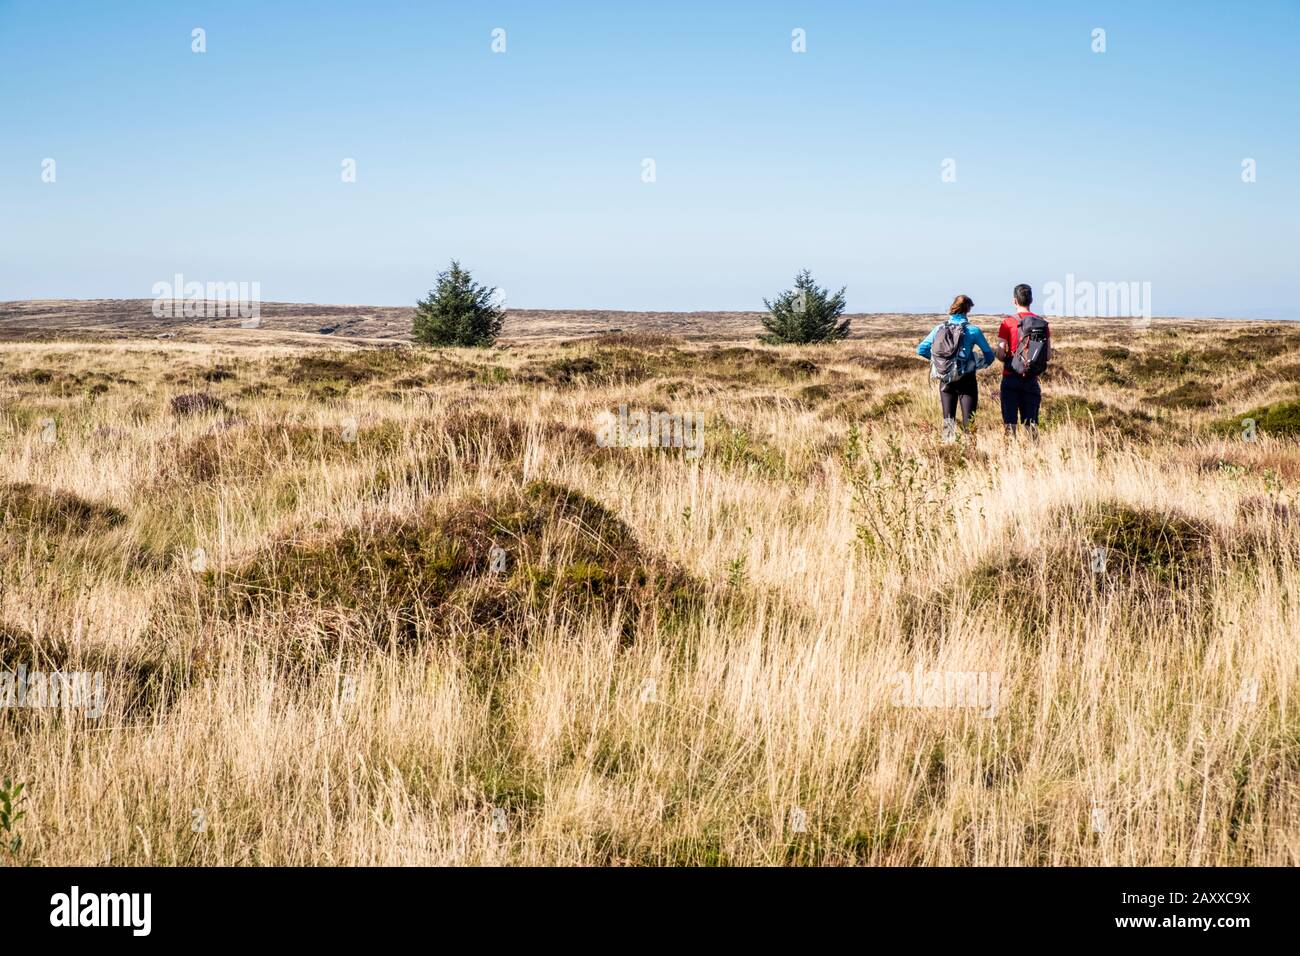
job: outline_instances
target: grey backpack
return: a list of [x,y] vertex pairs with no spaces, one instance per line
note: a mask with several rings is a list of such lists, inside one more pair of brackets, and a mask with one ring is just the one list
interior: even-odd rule
[[1011,363],[1012,372],[1025,377],[1038,377],[1047,367],[1050,355],[1049,323],[1039,316],[1031,313],[1026,313],[1021,317],[1018,328],[1017,345]]
[[964,319],[961,323],[945,321],[937,330],[931,346],[931,378],[939,380],[941,384],[946,385],[961,377],[959,357],[966,329],[967,323]]

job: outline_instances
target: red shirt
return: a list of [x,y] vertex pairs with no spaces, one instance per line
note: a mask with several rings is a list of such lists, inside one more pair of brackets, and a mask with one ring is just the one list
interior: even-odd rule
[[[1009,360],[1003,364],[1002,376],[1012,375],[1010,359],[1018,345],[1018,335],[1020,319],[1025,316],[1040,317],[1028,310],[1013,316],[1004,317],[996,336],[1005,343]],[[1050,327],[1047,334],[1050,341]]]

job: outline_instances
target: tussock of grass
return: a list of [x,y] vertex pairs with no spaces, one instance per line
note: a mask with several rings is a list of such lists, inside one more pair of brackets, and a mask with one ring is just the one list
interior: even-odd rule
[[1283,381],[1291,383],[1300,383],[1300,364],[1293,363],[1274,368],[1269,368],[1265,374],[1272,375]]
[[1290,351],[1300,349],[1300,334],[1291,323],[1287,325],[1263,325],[1226,336],[1222,341],[1223,350],[1241,362],[1265,360],[1278,351]]
[[616,347],[646,350],[675,346],[679,340],[675,336],[663,333],[647,332],[628,332],[620,330],[614,330],[591,337],[586,340],[574,340],[564,343],[564,347],[569,348],[575,347],[588,343],[606,347]]
[[806,405],[815,406],[825,402],[831,398],[833,394],[831,387],[827,384],[815,384],[802,387],[796,393],[798,399]]
[[1273,486],[1284,481],[1300,479],[1300,461],[1288,443],[1268,442],[1250,442],[1228,439],[1223,447],[1210,454],[1198,450],[1189,455],[1189,459],[1199,472],[1229,478],[1251,478]]
[[1040,412],[1040,421],[1043,426],[1049,428],[1071,423],[1077,427],[1094,429],[1099,434],[1114,439],[1143,440],[1151,437],[1155,421],[1149,413],[1138,409],[1124,409],[1104,401],[1073,394],[1048,394],[1044,396]]
[[450,414],[421,450],[409,457],[380,465],[369,482],[370,495],[379,497],[399,488],[422,495],[445,484],[455,473],[492,463],[512,474],[520,473],[530,439],[557,454],[578,458],[609,459],[609,453],[598,446],[594,430],[562,422],[547,421],[530,425],[516,418],[473,410],[457,409]]
[[69,492],[21,482],[12,482],[0,485],[0,527],[6,533],[24,535],[35,533],[57,535],[87,535],[103,533],[126,522],[127,514],[114,506],[87,500]]
[[206,393],[187,393],[172,397],[170,407],[172,413],[177,416],[190,416],[223,412],[227,408],[223,400]]
[[1090,547],[1104,549],[1109,554],[1108,561],[1117,560],[1124,570],[1149,574],[1160,580],[1175,582],[1207,570],[1217,544],[1226,550],[1229,542],[1217,539],[1214,530],[1203,523],[1179,514],[1135,507],[1117,502],[1101,502],[1085,510],[1082,524]]
[[882,419],[908,406],[911,401],[911,395],[907,392],[899,390],[887,392],[879,398],[867,409],[866,417],[872,419]]
[[585,354],[573,355],[526,364],[517,372],[516,380],[531,385],[547,385],[559,388],[569,388],[587,385],[632,385],[645,380],[660,372],[667,372],[666,368],[657,369],[650,355],[625,348],[596,348]]
[[34,660],[37,652],[37,645],[29,631],[18,626],[5,622],[0,622],[0,661],[7,665],[15,665],[20,662]]
[[781,354],[781,350],[756,349],[739,347],[712,348],[700,354],[701,371],[724,378],[758,382],[771,380],[800,381],[817,375],[821,369],[814,361],[805,357],[791,357]]
[[1218,404],[1213,390],[1200,382],[1187,381],[1150,399],[1151,403],[1165,408],[1197,409],[1208,408]]
[[724,420],[710,423],[706,431],[705,448],[707,457],[730,469],[737,469],[768,478],[776,478],[785,474],[789,466],[785,455],[774,445],[737,424]]
[[[701,590],[683,571],[644,550],[626,524],[601,505],[574,490],[535,481],[519,491],[495,498],[467,500],[448,510],[433,508],[407,518],[384,517],[336,531],[325,529],[279,541],[244,562],[203,575],[203,615],[225,620],[272,616],[299,621],[303,612],[315,616],[325,634],[365,634],[381,642],[407,643],[449,632],[489,630],[496,640],[514,641],[537,629],[544,618],[574,623],[587,612],[618,619],[626,632],[648,615],[679,613]],[[493,566],[496,547],[504,554],[503,566]]]
[[332,386],[343,389],[390,377],[410,368],[416,360],[414,354],[392,349],[359,349],[346,352],[330,353],[313,353],[300,356],[280,367],[291,384],[309,385],[313,388]]
[[455,382],[480,380],[491,382],[505,377],[504,371],[498,366],[486,366],[469,363],[462,364],[449,361],[438,361],[422,365],[414,374],[395,379],[391,384],[394,389],[423,389]]
[[69,492],[25,483],[10,483],[0,487],[0,594],[6,581],[30,587],[39,583],[64,589],[69,575],[91,573],[117,580],[153,576],[169,563],[172,557],[138,534],[138,523],[132,514],[116,506],[82,497]]
[[1000,625],[1023,640],[1039,640],[1055,620],[1081,607],[1094,613],[1103,606],[1131,609],[1140,616],[1157,607],[1184,620],[1204,624],[1200,596],[1219,563],[1249,558],[1254,539],[1244,529],[1228,534],[1181,514],[1102,500],[1082,507],[1061,506],[1031,521],[1051,541],[1064,529],[1075,542],[1039,549],[1031,553],[1010,550],[989,556],[956,579],[945,580],[910,593],[901,610],[904,629],[915,638],[939,635],[966,608],[978,615],[993,615]]
[[929,364],[913,353],[904,355],[888,354],[876,354],[853,357],[847,361],[861,368],[879,373],[889,373],[908,372],[912,373],[925,372],[929,368]]
[[1094,378],[1095,382],[1100,385],[1128,389],[1134,386],[1133,380],[1116,366],[1113,362],[1107,361],[1101,363],[1097,366]]
[[405,442],[404,428],[393,421],[358,425],[336,423],[312,425],[287,423],[265,424],[245,424],[211,430],[195,438],[174,442],[162,465],[160,479],[165,483],[181,482],[206,484],[260,477],[286,467],[318,467],[322,464],[353,461],[369,456],[392,456]]
[[1253,420],[1257,431],[1265,434],[1286,437],[1300,435],[1300,400],[1289,400],[1274,403],[1221,419],[1213,425],[1212,430],[1224,434],[1244,434],[1246,420]]
[[[128,647],[107,648],[96,644],[73,643],[61,635],[39,639],[26,629],[11,623],[0,623],[0,668],[16,672],[21,666],[29,676],[37,672],[45,675],[82,673],[99,676],[103,694],[100,705],[127,719],[147,718],[177,700],[192,683],[193,663],[180,656],[178,644],[154,645],[138,642]],[[79,710],[0,709],[0,721],[7,715],[17,723],[30,725],[44,721],[58,721],[70,714],[79,716]]]
[[584,341],[570,346],[569,352],[558,357],[527,362],[516,372],[516,380],[522,383],[568,389],[578,387],[627,387],[658,377],[689,375],[696,381],[716,381],[721,383],[784,384],[803,382],[821,373],[821,367],[810,358],[785,356],[777,349],[764,349],[735,346],[690,350],[667,347],[633,348]]
[[[826,402],[817,412],[819,418],[828,421],[837,420],[843,422],[859,421],[867,417],[873,405],[873,399],[876,393],[876,387],[868,382],[848,382],[831,388],[827,386],[829,394]],[[821,388],[819,384],[807,388]]]

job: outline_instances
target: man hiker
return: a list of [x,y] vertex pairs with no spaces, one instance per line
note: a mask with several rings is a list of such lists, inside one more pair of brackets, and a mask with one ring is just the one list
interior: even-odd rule
[[1030,310],[1033,299],[1031,286],[1021,283],[1012,290],[1016,314],[1005,317],[998,331],[997,358],[1003,362],[1000,401],[1003,420],[1008,436],[1016,435],[1018,424],[1024,424],[1031,437],[1036,439],[1041,393],[1038,377],[1046,368],[1050,355],[1050,328],[1047,321]]

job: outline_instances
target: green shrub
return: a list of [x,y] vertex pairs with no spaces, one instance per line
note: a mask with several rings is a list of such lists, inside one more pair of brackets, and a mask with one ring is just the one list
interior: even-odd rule
[[6,777],[0,787],[0,847],[12,858],[17,857],[22,848],[23,842],[21,834],[17,832],[17,825],[22,818],[26,816],[26,812],[18,808],[25,798],[23,791],[26,785],[22,783],[15,784],[11,779]]

